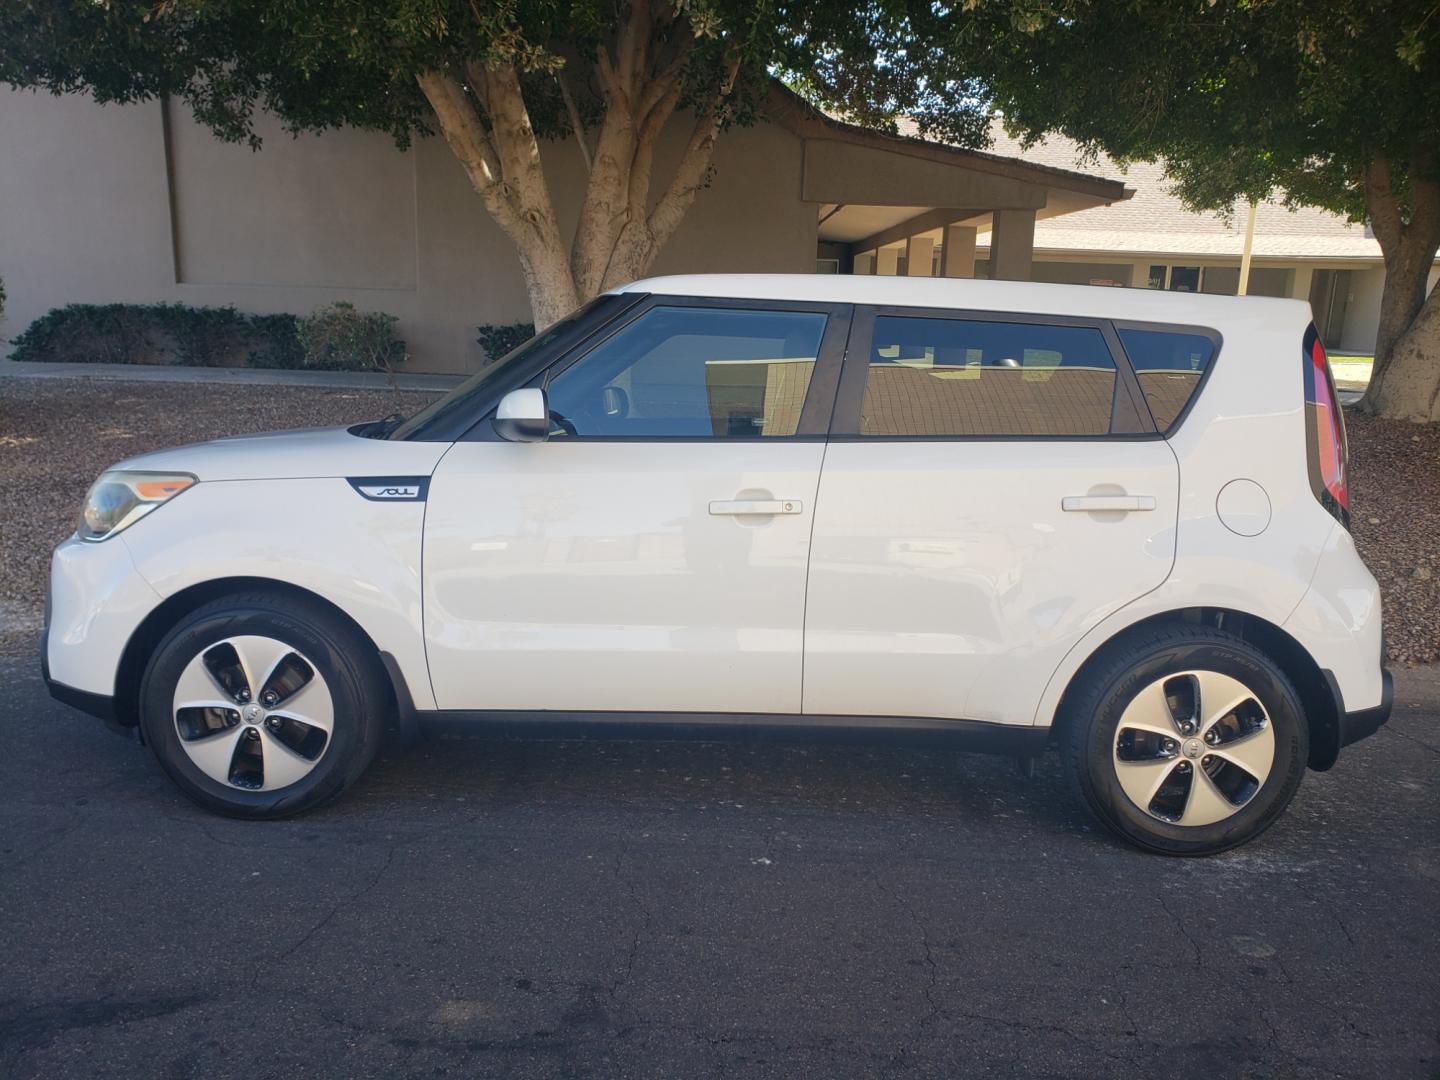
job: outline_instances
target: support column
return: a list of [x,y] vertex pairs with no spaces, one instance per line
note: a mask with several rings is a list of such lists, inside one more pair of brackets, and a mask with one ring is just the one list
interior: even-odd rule
[[873,275],[875,271],[874,266],[875,258],[874,251],[855,253],[852,266],[852,275]]
[[998,210],[992,214],[991,275],[992,279],[1023,281],[1031,279],[1035,222],[1035,210]]
[[899,247],[882,247],[875,250],[875,266],[874,273],[878,275],[893,276],[897,275]]
[[932,273],[934,254],[934,241],[928,237],[914,236],[906,240],[907,276],[931,277]]
[[1309,264],[1299,264],[1294,270],[1290,297],[1309,301],[1313,278],[1313,267]]
[[941,254],[941,275],[948,278],[973,278],[975,274],[976,239],[977,231],[975,226],[959,225],[949,225],[945,231]]

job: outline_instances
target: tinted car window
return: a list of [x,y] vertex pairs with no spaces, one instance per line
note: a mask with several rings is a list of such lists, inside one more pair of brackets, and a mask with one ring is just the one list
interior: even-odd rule
[[1179,332],[1121,329],[1118,333],[1144,393],[1156,425],[1162,432],[1170,428],[1189,402],[1214,355],[1215,343],[1205,335]]
[[795,435],[827,318],[819,313],[671,307],[655,307],[550,379],[547,386],[554,436],[742,438]]
[[557,345],[587,323],[599,324],[634,300],[621,295],[606,294],[596,299],[515,348],[397,427],[388,437],[397,440],[411,439],[424,440],[435,437],[453,439],[459,434],[454,428],[457,424],[462,428],[475,421],[477,402],[512,380],[512,375],[542,350]]
[[1101,332],[1095,328],[882,315],[875,323],[860,422],[860,434],[898,436],[1040,436],[1105,434],[1109,431],[1116,375],[1115,365]]

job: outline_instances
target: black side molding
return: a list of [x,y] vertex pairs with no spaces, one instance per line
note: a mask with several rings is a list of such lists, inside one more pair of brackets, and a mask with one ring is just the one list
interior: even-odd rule
[[1388,669],[1382,671],[1382,699],[1379,705],[1369,709],[1345,713],[1340,713],[1340,743],[1342,747],[1350,745],[1373,734],[1388,721],[1393,710],[1394,692],[1393,677]]
[[925,746],[1026,757],[1043,753],[1050,735],[1050,728],[921,717],[812,716],[785,714],[650,713],[488,710],[484,711],[440,710],[416,712],[418,726],[427,733],[512,738],[728,741],[736,739],[781,742],[833,741],[846,743]]
[[396,719],[398,738],[401,746],[407,748],[412,747],[420,741],[421,734],[417,718],[417,711],[406,681],[394,656],[389,652],[381,650],[379,655],[395,696],[397,714]]
[[53,680],[47,676],[45,680],[51,698],[101,720],[109,730],[130,740],[137,739],[138,729],[121,722],[118,718],[113,697],[80,690]]

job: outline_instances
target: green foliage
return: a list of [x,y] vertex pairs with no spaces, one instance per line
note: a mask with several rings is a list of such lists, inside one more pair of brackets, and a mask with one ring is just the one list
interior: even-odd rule
[[512,324],[485,324],[477,327],[477,342],[482,346],[488,363],[498,360],[520,345],[529,340],[535,333],[534,325],[530,323],[516,323]]
[[[612,44],[626,9],[618,0],[314,0],[18,0],[0,5],[0,82],[61,92],[89,91],[100,102],[134,102],[166,94],[182,101],[224,140],[256,142],[253,120],[258,109],[273,112],[295,131],[351,126],[388,133],[403,147],[417,133],[433,133],[435,119],[415,80],[420,72],[513,64],[520,73],[531,120],[541,137],[563,136],[572,130],[556,77],[564,76],[586,121],[599,116],[595,61],[601,44]],[[858,6],[775,0],[676,0],[670,47],[681,65],[686,106],[719,84],[728,60],[741,64],[731,101],[736,122],[748,122],[772,72],[778,72],[817,101],[866,123],[890,127],[901,114],[917,117],[922,129],[972,144],[984,141],[983,88],[954,64],[945,41],[924,39],[934,20],[928,9],[917,18],[898,0]]]
[[1183,200],[1193,208],[1228,210],[1240,199],[1262,199],[1280,190],[1293,205],[1314,205],[1360,220],[1366,213],[1363,170],[1380,156],[1388,161],[1403,203],[1409,176],[1434,177],[1440,165],[1440,20],[1433,0],[1140,0],[1120,4],[1078,0],[974,0],[975,17],[950,21],[939,34],[956,52],[966,73],[986,78],[1011,130],[1034,138],[1057,129],[1093,151],[1104,151],[1119,160],[1164,160]]
[[216,366],[299,367],[303,359],[293,315],[247,315],[229,307],[191,307],[179,304],[73,304],[53,310],[33,322],[14,342],[12,359],[25,361]]
[[385,313],[360,311],[348,302],[341,301],[319,308],[297,322],[298,338],[303,351],[303,366],[331,370],[377,371],[393,375],[395,366],[406,358],[406,345],[396,334],[397,317]]
[[246,355],[245,366],[255,368],[278,369],[295,369],[305,366],[304,350],[299,337],[297,317],[288,313],[248,316],[252,332]]

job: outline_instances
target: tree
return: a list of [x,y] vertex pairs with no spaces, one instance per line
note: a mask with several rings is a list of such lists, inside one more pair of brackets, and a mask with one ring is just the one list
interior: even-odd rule
[[[643,275],[709,180],[715,142],[727,125],[751,123],[771,90],[772,71],[785,73],[866,122],[887,125],[903,112],[956,142],[973,143],[984,137],[985,111],[972,81],[945,76],[940,51],[905,49],[910,33],[902,0],[863,7],[776,0],[230,0],[14,0],[0,7],[0,82],[57,92],[90,92],[100,102],[133,102],[168,95],[184,101],[221,139],[257,142],[252,121],[257,108],[274,113],[295,133],[346,125],[389,133],[402,148],[416,135],[442,134],[489,213],[515,246],[537,325],[543,328],[601,291]],[[539,149],[541,139],[574,137],[589,176],[573,237],[561,229]],[[671,123],[687,125],[683,152],[672,172],[657,178],[653,159],[659,134]]]
[[1135,0],[967,0],[974,13],[957,20],[916,4],[917,29],[954,44],[968,74],[985,78],[1009,129],[1033,139],[1054,130],[1121,161],[1163,159],[1182,199],[1193,208],[1231,211],[1237,201],[1281,195],[1290,205],[1315,206],[1369,223],[1384,255],[1385,280],[1372,381],[1361,406],[1368,412],[1420,420],[1440,420],[1440,293],[1424,289],[1440,240],[1440,5],[1434,0]]

